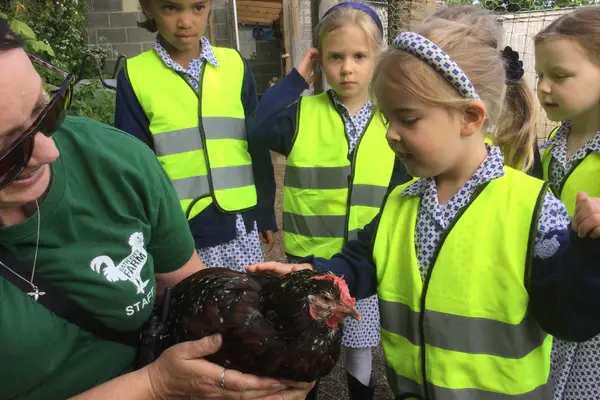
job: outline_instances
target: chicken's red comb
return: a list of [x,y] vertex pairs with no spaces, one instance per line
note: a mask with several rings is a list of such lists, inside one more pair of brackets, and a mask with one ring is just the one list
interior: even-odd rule
[[356,299],[350,296],[349,289],[346,282],[343,277],[343,275],[339,277],[335,275],[331,274],[326,274],[324,275],[319,275],[314,277],[313,279],[318,280],[332,280],[335,286],[337,286],[340,291],[340,298],[348,303],[353,306]]

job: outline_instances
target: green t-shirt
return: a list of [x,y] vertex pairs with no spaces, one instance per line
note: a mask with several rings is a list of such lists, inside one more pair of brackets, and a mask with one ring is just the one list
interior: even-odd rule
[[[176,194],[168,177],[149,148],[140,141],[113,128],[86,118],[68,117],[54,137],[61,156],[52,165],[52,183],[47,197],[40,206],[41,226],[36,274],[54,283],[107,326],[125,331],[139,328],[149,317],[156,294],[154,273],[167,273],[182,267],[192,256],[194,243]],[[0,399],[65,399],[129,371],[134,367],[135,352],[133,348],[120,344],[101,340],[56,316],[4,279],[0,277]],[[14,253],[27,269],[33,265],[38,220],[35,214],[22,224],[0,228],[0,243]],[[23,276],[30,277],[30,268]]]

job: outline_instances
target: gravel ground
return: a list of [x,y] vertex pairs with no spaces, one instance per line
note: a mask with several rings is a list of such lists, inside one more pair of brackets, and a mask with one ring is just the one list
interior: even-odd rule
[[[340,400],[349,399],[346,384],[346,376],[344,368],[339,363],[329,376],[323,379],[319,387],[318,400]],[[392,396],[385,377],[385,370],[382,350],[379,348],[375,351],[373,363],[374,376],[376,381],[376,388],[375,399],[380,400],[391,400]],[[277,190],[276,205],[278,226],[281,227],[282,193],[281,194],[285,167],[285,158],[272,152],[275,171],[275,175],[277,186]],[[273,251],[266,256],[268,260],[283,262],[284,258],[282,235],[279,231],[275,236],[275,243]],[[339,359],[343,360],[343,356]]]

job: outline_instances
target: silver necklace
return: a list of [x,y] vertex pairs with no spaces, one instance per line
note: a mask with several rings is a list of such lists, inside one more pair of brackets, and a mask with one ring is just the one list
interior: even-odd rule
[[32,269],[31,278],[28,280],[0,261],[0,265],[7,269],[22,280],[28,283],[31,287],[33,291],[26,293],[30,296],[36,301],[40,298],[38,297],[45,295],[45,292],[39,291],[38,287],[33,283],[37,261],[38,251],[39,247],[39,243],[41,220],[39,206],[37,199],[35,200],[37,212],[37,229],[36,248],[34,256],[33,268]]

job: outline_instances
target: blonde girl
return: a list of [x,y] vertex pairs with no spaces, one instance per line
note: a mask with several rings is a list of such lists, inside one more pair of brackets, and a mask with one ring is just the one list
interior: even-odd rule
[[473,33],[479,36],[481,41],[489,43],[489,45],[498,49],[504,61],[506,77],[506,86],[505,105],[502,110],[502,114],[498,119],[498,124],[487,132],[488,141],[492,142],[500,148],[504,156],[505,165],[526,172],[535,177],[542,178],[542,170],[541,161],[537,144],[536,107],[533,93],[523,78],[524,74],[523,62],[519,58],[519,54],[510,48],[504,46],[504,31],[499,21],[491,20],[489,14],[479,7],[465,6],[446,7],[436,12],[431,18],[444,19],[463,23],[475,21],[480,26],[483,21],[491,23],[486,28]]
[[[341,250],[345,242],[354,239],[357,231],[369,222],[378,212],[389,185],[402,183],[409,179],[401,163],[397,160],[385,141],[385,127],[378,112],[369,99],[369,84],[376,58],[382,45],[383,26],[375,11],[362,3],[344,2],[336,5],[326,12],[316,30],[318,49],[309,49],[302,61],[288,76],[266,92],[250,125],[251,138],[287,157],[286,173],[283,201],[283,225],[285,249],[288,261],[292,263],[311,255],[328,258]],[[362,316],[361,322],[346,320],[343,339],[349,391],[352,399],[368,400],[373,397],[374,387],[371,374],[372,348],[380,343],[378,306],[376,297],[371,297],[358,303],[357,307]],[[308,88],[314,72],[323,72],[330,89],[319,95],[301,97],[301,93]]]
[[[248,269],[283,273],[302,268],[328,269],[345,277],[353,295],[360,299],[377,293],[381,317],[381,330],[388,380],[397,399],[547,399],[551,397],[550,370],[551,334],[580,341],[600,333],[599,308],[600,242],[587,237],[600,227],[600,201],[581,196],[572,230],[564,205],[549,192],[545,183],[506,165],[499,147],[485,142],[485,134],[493,124],[498,126],[506,101],[504,62],[498,47],[476,33],[495,24],[492,14],[485,18],[465,18],[462,22],[433,18],[410,32],[400,33],[375,70],[372,83],[376,101],[389,123],[386,138],[415,180],[391,190],[378,217],[331,259],[312,258],[302,265],[261,264]],[[582,325],[587,318],[596,320]]]
[[[571,217],[575,208],[579,192],[583,191],[594,197],[600,197],[600,7],[591,7],[578,10],[560,17],[534,37],[536,66],[538,77],[538,98],[549,119],[563,124],[551,133],[549,141],[542,146],[544,150],[543,158],[544,176],[555,194],[564,202]],[[555,399],[576,400],[600,398],[600,336],[580,344],[559,340],[555,342],[552,366]]]

